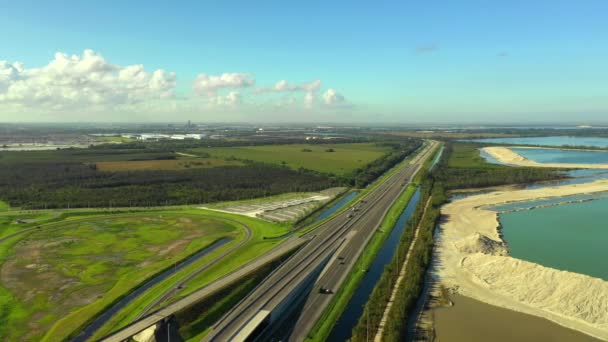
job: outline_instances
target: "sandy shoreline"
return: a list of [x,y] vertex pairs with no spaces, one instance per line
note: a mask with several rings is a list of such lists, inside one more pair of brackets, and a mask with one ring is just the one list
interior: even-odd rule
[[463,295],[501,307],[546,318],[568,328],[574,329],[601,339],[608,340],[608,281],[572,272],[561,271],[510,257],[505,244],[500,235],[497,213],[483,208],[503,203],[608,191],[608,180],[600,180],[590,183],[511,191],[499,191],[472,196],[453,201],[442,208],[442,214],[446,220],[441,224],[437,245],[437,256],[439,263],[436,269],[437,276],[443,285]]
[[[572,169],[573,168],[596,169],[608,169],[608,164],[583,164],[561,163],[541,163],[526,158],[510,149],[512,148],[497,146],[490,147],[485,147],[481,149],[500,162],[505,164],[517,166],[537,167],[566,168]],[[602,150],[597,152],[603,152]]]

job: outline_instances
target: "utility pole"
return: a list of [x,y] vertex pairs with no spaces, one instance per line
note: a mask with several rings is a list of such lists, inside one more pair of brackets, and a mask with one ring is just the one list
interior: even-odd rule
[[369,340],[369,310],[366,310],[366,342],[370,341]]

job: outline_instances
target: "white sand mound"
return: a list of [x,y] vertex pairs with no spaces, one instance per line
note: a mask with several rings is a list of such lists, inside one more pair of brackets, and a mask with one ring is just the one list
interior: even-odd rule
[[503,256],[508,255],[508,251],[504,243],[505,242],[494,240],[478,232],[476,232],[460,240],[455,242],[455,246],[459,252],[468,254],[479,253],[494,255],[499,255]]
[[509,165],[519,166],[538,167],[563,168],[573,168],[596,169],[608,169],[608,164],[573,163],[542,163],[531,160],[524,157],[518,153],[515,152],[510,148],[498,146],[494,146],[490,147],[485,147],[481,149],[502,163]]
[[463,295],[495,305],[509,309],[546,318],[562,325],[608,341],[608,281],[576,273],[561,271],[508,256],[506,245],[500,236],[497,213],[486,208],[493,205],[544,198],[551,198],[584,193],[596,193],[608,191],[608,180],[599,180],[589,183],[526,190],[506,191],[499,191],[466,197],[450,202],[442,207],[442,214],[446,220],[442,223],[437,242],[436,255],[439,261],[435,271],[443,286],[454,290]]
[[594,325],[601,329],[608,329],[608,282],[585,275],[563,271],[541,266],[537,264],[509,257],[472,254],[464,258],[461,263],[461,267],[471,275],[476,283],[480,284],[496,293],[515,299],[521,303],[542,309],[558,316],[574,318],[580,321]]

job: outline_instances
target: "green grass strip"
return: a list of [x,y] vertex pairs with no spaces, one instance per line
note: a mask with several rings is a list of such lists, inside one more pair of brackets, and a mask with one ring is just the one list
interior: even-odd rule
[[371,239],[349,274],[344,284],[336,294],[329,305],[308,335],[308,340],[315,341],[324,341],[329,335],[335,323],[343,312],[369,267],[397,222],[400,215],[407,206],[417,187],[417,186],[411,183],[402,193],[396,202],[392,205],[377,231]]
[[[390,208],[377,231],[368,243],[363,252],[356,262],[352,270],[345,281],[308,335],[307,341],[325,341],[331,332],[340,315],[342,314],[375,257],[394,228],[400,215],[407,206],[411,198],[415,192],[420,182],[431,166],[438,149],[423,165],[421,169],[415,177],[413,182],[403,191],[396,201]],[[374,184],[374,187],[378,186],[382,181],[386,179],[401,166],[423,150],[426,144],[420,150],[413,154],[382,177]]]

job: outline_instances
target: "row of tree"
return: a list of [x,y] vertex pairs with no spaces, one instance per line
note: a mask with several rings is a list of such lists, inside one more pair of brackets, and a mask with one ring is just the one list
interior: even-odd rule
[[284,167],[261,164],[250,164],[240,167],[222,167],[203,169],[106,172],[102,172],[82,163],[22,163],[10,168],[0,168],[0,191],[2,198],[13,206],[29,209],[92,207],[124,207],[190,204],[254,198],[292,192],[316,191],[340,185],[338,181],[316,172],[305,170],[294,171]]
[[[422,196],[416,211],[407,222],[405,231],[400,241],[399,246],[391,262],[387,264],[366,305],[363,313],[353,331],[351,341],[366,341],[369,336],[375,336],[394,287],[407,252],[413,240],[415,226],[419,231],[419,237],[413,248],[406,270],[406,276],[398,287],[395,300],[386,322],[382,339],[384,341],[402,341],[406,339],[408,321],[419,299],[427,270],[431,263],[434,240],[433,234],[440,218],[440,208],[448,199],[448,191],[452,189],[523,183],[559,178],[564,177],[553,170],[522,168],[486,168],[480,167],[460,168],[451,168],[448,161],[452,155],[452,143],[447,142],[442,156],[435,168],[421,184]],[[430,199],[429,206],[424,212],[425,203]]]
[[398,142],[386,143],[381,144],[391,148],[390,152],[378,159],[368,164],[362,168],[356,169],[350,178],[349,181],[351,185],[361,188],[368,185],[380,176],[400,162],[409,155],[422,146],[422,140],[418,139],[407,138],[405,139],[400,139]]
[[247,199],[292,192],[316,191],[336,186],[365,186],[396,164],[420,146],[421,141],[416,139],[402,139],[398,142],[384,143],[391,147],[390,152],[350,175],[342,176],[321,173],[306,169],[292,170],[284,166],[245,161],[245,166],[238,167],[230,166],[201,169],[171,170],[146,170],[113,172],[101,171],[96,167],[96,161],[121,161],[174,159],[175,155],[172,150],[177,147],[183,148],[191,144],[200,144],[200,142],[172,142],[119,144],[83,149],[69,149],[56,151],[17,152],[0,154],[0,198],[13,206],[27,209],[101,207],[123,207],[176,205]]

